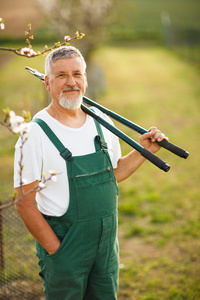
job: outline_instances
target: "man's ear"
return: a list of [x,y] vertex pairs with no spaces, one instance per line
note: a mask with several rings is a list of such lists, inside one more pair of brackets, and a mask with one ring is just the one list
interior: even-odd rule
[[45,76],[45,87],[47,91],[50,91],[50,87],[49,78],[48,76]]

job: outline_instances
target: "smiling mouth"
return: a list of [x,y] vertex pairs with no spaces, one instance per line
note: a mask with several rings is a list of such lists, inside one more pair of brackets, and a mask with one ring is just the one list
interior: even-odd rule
[[[80,94],[80,89],[64,89],[61,94],[63,96],[67,98],[68,97],[74,97],[75,96],[76,97],[77,97],[77,93]],[[74,96],[72,95],[74,94]]]
[[63,93],[71,93],[80,92],[77,90],[70,90],[66,91],[63,91]]
[[65,88],[67,89],[63,89],[62,92],[80,92],[80,89],[78,88]]
[[67,99],[65,100],[73,101],[79,97],[81,93],[81,90],[77,88],[66,88],[64,89],[63,89],[60,95],[60,97]]

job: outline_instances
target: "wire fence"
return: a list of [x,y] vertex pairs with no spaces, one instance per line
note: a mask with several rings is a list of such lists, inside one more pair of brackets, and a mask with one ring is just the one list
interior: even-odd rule
[[162,25],[162,33],[165,45],[170,48],[179,55],[187,60],[188,60],[198,65],[200,65],[200,30],[199,28],[191,27],[185,27],[175,24],[171,21],[170,15],[168,13],[164,13],[161,15]]
[[39,267],[37,263],[37,258],[35,254],[35,242],[31,235],[29,234],[22,221],[13,207],[0,211],[0,299],[7,300],[16,300],[20,299],[27,300],[40,300],[44,299],[42,282],[39,277]]

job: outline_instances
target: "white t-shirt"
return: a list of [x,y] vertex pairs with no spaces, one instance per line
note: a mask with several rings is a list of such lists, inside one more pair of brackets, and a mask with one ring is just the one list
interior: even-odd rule
[[[24,166],[22,174],[25,184],[29,184],[37,180],[40,181],[42,172],[46,173],[46,178],[48,178],[50,170],[57,172],[57,182],[48,181],[46,187],[36,194],[36,202],[41,213],[48,215],[61,216],[67,211],[69,203],[69,193],[68,178],[65,160],[60,155],[58,150],[43,131],[37,123],[31,122],[29,131],[26,135],[28,138],[23,147],[23,159],[22,163]],[[34,116],[34,118],[40,118],[46,122],[66,148],[70,150],[73,156],[79,156],[95,152],[94,138],[98,133],[93,118],[87,115],[86,121],[82,127],[78,128],[71,128],[62,124],[55,119],[44,109]],[[117,163],[121,155],[121,151],[118,138],[103,126],[101,126],[104,136],[105,141],[107,142],[109,154],[112,162],[113,168],[117,168]],[[19,167],[21,138],[16,142],[15,151],[14,174],[14,187],[20,187]],[[104,114],[94,107],[93,109],[96,113],[110,123],[114,123]]]

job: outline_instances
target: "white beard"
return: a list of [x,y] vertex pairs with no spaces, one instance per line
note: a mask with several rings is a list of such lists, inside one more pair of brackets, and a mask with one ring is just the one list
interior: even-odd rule
[[75,99],[65,98],[63,95],[63,91],[62,91],[59,98],[59,104],[64,108],[68,110],[74,110],[80,107],[81,105],[83,100],[81,99],[83,98],[81,90],[79,96]]

